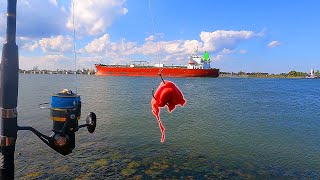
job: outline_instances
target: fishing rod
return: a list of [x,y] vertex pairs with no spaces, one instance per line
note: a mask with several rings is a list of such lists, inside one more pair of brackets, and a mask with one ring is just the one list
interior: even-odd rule
[[14,179],[14,169],[15,171],[14,158],[15,147],[17,136],[17,130],[28,130],[32,132],[51,148],[63,155],[69,155],[75,147],[75,132],[84,127],[91,133],[95,132],[96,124],[96,115],[93,111],[89,113],[86,118],[86,124],[78,125],[78,121],[81,115],[81,101],[80,96],[67,89],[51,96],[51,107],[49,107],[53,124],[53,133],[49,136],[44,135],[32,127],[28,126],[18,126],[17,121],[17,106],[18,90],[19,68],[18,46],[16,44],[16,12],[17,0],[7,0],[7,22],[6,41],[3,46],[2,53],[2,57],[0,67],[0,99],[1,117],[0,122],[1,126],[0,135],[0,180],[7,180]]
[[19,70],[18,59],[18,47],[16,44],[16,8],[17,0],[7,0],[7,22],[6,41],[3,46],[1,63],[0,70],[1,81],[0,84],[0,105],[2,113],[1,114],[1,121],[0,144],[1,149],[0,160],[0,179],[14,179],[14,157],[15,145],[17,137],[17,132],[18,128],[17,123],[17,113],[16,106],[17,108],[18,85],[18,74]]

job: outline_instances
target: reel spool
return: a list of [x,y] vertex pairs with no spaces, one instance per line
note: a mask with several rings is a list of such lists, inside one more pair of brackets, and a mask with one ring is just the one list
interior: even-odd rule
[[[51,100],[51,102],[50,117],[53,122],[53,130],[60,131],[63,127],[66,121],[69,119],[70,123],[76,128],[78,125],[78,120],[80,119],[81,115],[81,99],[79,95],[75,94],[71,91],[71,90],[65,89],[59,93],[52,95]],[[73,132],[76,129],[72,129]]]

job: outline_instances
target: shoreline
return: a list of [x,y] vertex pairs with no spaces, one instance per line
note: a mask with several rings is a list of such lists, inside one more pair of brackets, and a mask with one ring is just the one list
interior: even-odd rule
[[[293,76],[275,75],[236,75],[224,74],[220,74],[218,78],[258,78],[277,79],[320,79],[320,78],[314,77],[316,78],[303,77],[297,76]],[[23,71],[18,73],[23,74],[48,74],[59,75],[64,74],[69,75],[73,75],[75,74],[74,70],[73,72],[69,71]],[[95,75],[95,72],[79,72],[78,70],[77,74],[84,75]]]
[[318,78],[312,78],[296,76],[292,76],[276,75],[268,75],[262,76],[246,75],[230,75],[220,74],[219,78],[220,77],[225,78],[259,78],[276,79],[320,79]]

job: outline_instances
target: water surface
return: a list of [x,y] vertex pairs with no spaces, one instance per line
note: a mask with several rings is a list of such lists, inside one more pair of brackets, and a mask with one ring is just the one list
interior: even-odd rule
[[[160,82],[160,78],[128,77],[102,77],[79,75],[77,89],[83,101],[81,122],[84,122],[85,115],[92,111],[96,113],[98,118],[98,125],[94,134],[89,134],[84,128],[77,132],[77,143],[73,153],[67,156],[63,156],[55,152],[45,145],[34,135],[29,132],[19,132],[16,151],[16,177],[23,179],[41,178],[58,179],[66,179],[81,178],[85,179],[126,178],[221,178],[272,178],[281,177],[318,179],[320,175],[320,110],[320,81],[315,79],[273,79],[229,78],[180,78],[172,79],[184,93],[187,103],[183,108],[179,107],[171,114],[165,110],[161,110],[161,117],[166,129],[166,143],[160,144],[161,134],[156,120],[151,111],[151,89],[158,86]],[[46,134],[50,134],[52,123],[49,119],[49,110],[38,110],[38,104],[50,101],[50,95],[66,88],[75,89],[75,75],[42,75],[20,74],[19,87],[19,104],[18,108],[19,118],[18,125],[31,125]]]

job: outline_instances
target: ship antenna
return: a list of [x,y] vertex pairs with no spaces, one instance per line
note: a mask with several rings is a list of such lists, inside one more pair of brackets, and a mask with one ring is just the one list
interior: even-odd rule
[[[162,77],[161,73],[163,69],[161,67],[160,63],[161,63],[159,51],[158,41],[156,39],[155,41],[157,50],[157,54],[156,52],[158,60],[158,62],[159,69],[158,73],[164,83],[164,81]],[[152,24],[152,29],[154,37],[156,35],[154,18],[152,11],[151,4],[150,0],[148,0],[149,10],[150,15]]]

